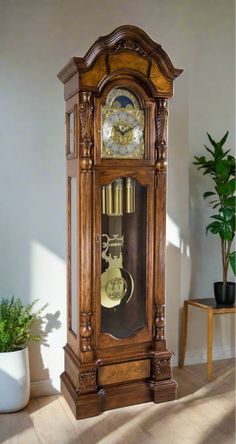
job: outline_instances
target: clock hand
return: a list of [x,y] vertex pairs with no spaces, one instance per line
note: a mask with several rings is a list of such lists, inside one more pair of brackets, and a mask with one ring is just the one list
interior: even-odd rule
[[136,124],[132,127],[128,129],[121,133],[124,134],[132,130],[140,124],[138,123]]
[[123,135],[123,133],[120,129],[119,126],[113,126],[113,128],[121,134]]
[[115,129],[119,131],[122,135],[126,133],[126,132],[130,130],[130,128],[126,129],[128,127],[124,127],[126,128],[122,130],[121,125],[117,125],[119,126],[114,126]]

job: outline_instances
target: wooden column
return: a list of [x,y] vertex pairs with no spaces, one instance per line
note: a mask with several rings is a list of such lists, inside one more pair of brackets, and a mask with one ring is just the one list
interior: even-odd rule
[[[155,257],[154,280],[154,349],[152,361],[152,381],[151,386],[154,392],[154,402],[160,402],[162,395],[162,389],[164,392],[167,385],[175,393],[177,387],[175,382],[171,379],[172,375],[170,362],[171,354],[166,348],[165,329],[165,266],[166,244],[166,170],[167,162],[166,158],[167,144],[167,126],[168,118],[167,101],[164,97],[156,100],[156,188],[155,211]],[[160,381],[163,381],[163,388],[160,384]]]
[[166,170],[167,162],[166,158],[167,144],[167,124],[168,120],[167,99],[161,98],[156,100],[156,190],[155,213],[155,259],[154,282],[155,323],[155,336],[154,338],[156,342],[155,347],[156,350],[165,350],[165,266],[166,244]]
[[80,92],[79,117],[79,190],[78,194],[79,204],[79,256],[79,292],[80,296],[79,307],[79,358],[80,362],[79,379],[79,386],[78,391],[86,393],[95,391],[97,390],[96,379],[96,366],[93,365],[93,358],[94,336],[92,305],[92,215],[92,170],[93,162],[92,158],[93,136],[93,100],[91,92]]

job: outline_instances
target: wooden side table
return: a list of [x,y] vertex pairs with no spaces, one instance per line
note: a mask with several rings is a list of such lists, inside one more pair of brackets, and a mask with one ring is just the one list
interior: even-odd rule
[[207,369],[208,381],[211,381],[212,377],[212,351],[213,339],[214,315],[229,313],[236,313],[236,306],[227,306],[217,305],[215,299],[209,298],[211,299],[192,299],[184,301],[183,315],[182,332],[181,351],[179,363],[179,367],[182,367],[184,364],[186,348],[187,339],[188,321],[188,309],[189,305],[207,310],[208,321],[207,322]]

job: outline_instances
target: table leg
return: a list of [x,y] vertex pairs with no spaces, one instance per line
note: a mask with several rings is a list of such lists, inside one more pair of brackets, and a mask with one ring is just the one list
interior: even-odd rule
[[207,367],[208,381],[211,381],[212,377],[212,355],[213,335],[213,311],[212,309],[208,309],[208,325],[207,344]]
[[183,315],[182,326],[182,333],[181,348],[179,364],[179,367],[183,367],[184,365],[185,356],[187,339],[188,318],[188,305],[187,301],[184,301]]

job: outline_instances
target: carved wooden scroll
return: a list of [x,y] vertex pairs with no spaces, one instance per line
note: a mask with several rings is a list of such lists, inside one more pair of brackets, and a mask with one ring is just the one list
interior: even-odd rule
[[92,94],[89,92],[81,92],[80,95],[79,118],[80,126],[80,155],[81,161],[80,163],[82,171],[87,172],[91,171],[92,166],[91,151],[93,144],[93,111]]
[[166,99],[162,98],[157,99],[156,125],[156,140],[157,160],[156,165],[157,171],[161,173],[165,173],[167,164],[166,154],[167,144],[167,136],[168,114],[168,108],[167,110],[168,103]]
[[116,53],[126,51],[126,50],[133,51],[145,58],[150,58],[149,54],[144,50],[142,49],[138,43],[133,41],[133,40],[128,39],[124,39],[120,41],[116,44],[116,45],[111,48],[110,48],[109,52],[112,53]]

